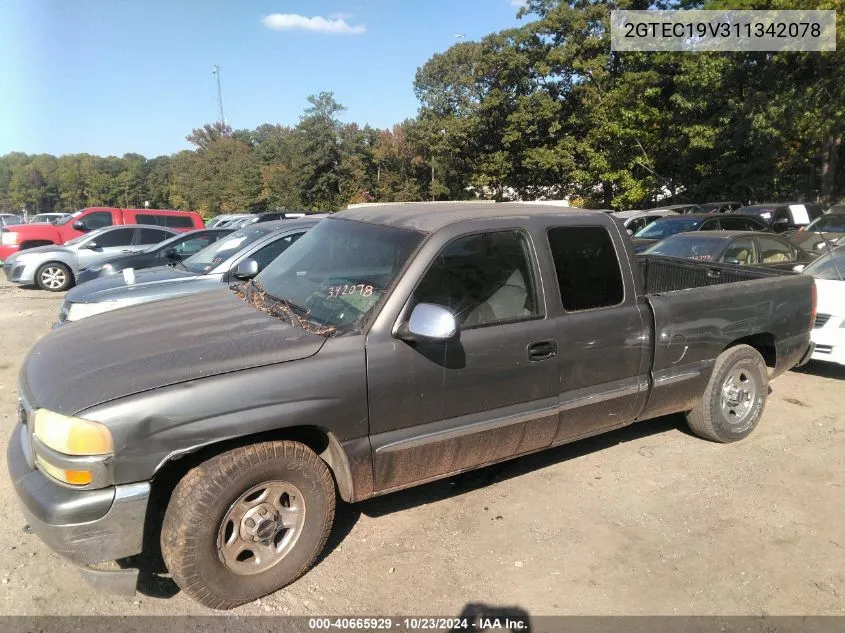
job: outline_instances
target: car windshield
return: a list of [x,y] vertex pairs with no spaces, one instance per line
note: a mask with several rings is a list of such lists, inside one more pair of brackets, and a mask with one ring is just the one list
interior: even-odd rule
[[[205,274],[235,254],[246,246],[271,232],[263,228],[248,227],[236,231],[201,250],[183,261],[176,265],[196,274]],[[158,243],[157,247],[162,246]]]
[[838,280],[845,280],[845,246],[842,246],[821,257],[806,267],[803,272],[819,279]]
[[70,246],[75,245],[81,242],[86,239],[90,238],[93,235],[90,233],[85,233],[67,241],[62,245],[66,246]]
[[261,290],[290,306],[300,320],[324,331],[356,330],[391,286],[410,255],[424,237],[418,232],[369,224],[339,220],[324,220],[290,247],[255,278],[255,284]]
[[634,237],[646,239],[661,239],[678,233],[696,230],[701,221],[701,219],[691,218],[679,220],[671,219],[657,220],[637,232]]
[[169,248],[173,243],[187,238],[185,234],[179,234],[160,242],[153,244],[146,249],[144,249],[140,252],[147,254],[156,252],[161,249]]
[[716,259],[724,244],[724,240],[716,239],[707,236],[689,235],[674,235],[646,249],[644,253],[699,260],[712,261]]
[[83,211],[79,210],[56,221],[55,225],[62,225],[66,224],[70,222],[81,215]]
[[845,233],[845,215],[837,215],[833,216],[829,215],[825,215],[819,217],[806,226],[804,230],[808,231],[841,233]]

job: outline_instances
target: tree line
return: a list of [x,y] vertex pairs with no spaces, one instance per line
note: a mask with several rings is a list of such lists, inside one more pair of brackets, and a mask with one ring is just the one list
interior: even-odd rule
[[[333,210],[354,202],[491,198],[502,199],[569,198],[582,205],[621,208],[643,207],[668,196],[672,201],[730,199],[748,202],[787,198],[835,202],[845,195],[845,56],[845,0],[714,0],[703,2],[684,0],[529,0],[520,15],[532,18],[522,26],[493,33],[476,42],[462,42],[431,58],[417,71],[413,87],[421,105],[417,116],[384,130],[340,121],[344,108],[329,91],[308,98],[309,104],[296,126],[264,124],[253,130],[233,129],[222,123],[207,124],[187,136],[195,149],[149,159],[137,154],[103,157],[81,154],[56,156],[13,153],[0,157],[0,209],[42,212],[105,205],[195,209],[207,214],[272,209]],[[647,9],[690,8],[837,9],[837,51],[828,53],[618,53],[610,50],[610,8]]]

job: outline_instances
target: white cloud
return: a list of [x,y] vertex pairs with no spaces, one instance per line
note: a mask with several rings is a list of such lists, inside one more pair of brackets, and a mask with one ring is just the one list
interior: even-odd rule
[[353,14],[349,13],[341,12],[330,14],[327,16],[329,19],[340,20],[347,20],[353,17]]
[[517,8],[521,8],[526,6],[527,4],[527,0],[509,0],[509,4],[514,7]]
[[288,14],[274,13],[263,18],[262,23],[268,28],[281,31],[298,29],[327,34],[360,34],[365,32],[365,25],[352,26],[346,22],[345,18],[334,16],[328,18],[320,16],[308,17],[296,14]]

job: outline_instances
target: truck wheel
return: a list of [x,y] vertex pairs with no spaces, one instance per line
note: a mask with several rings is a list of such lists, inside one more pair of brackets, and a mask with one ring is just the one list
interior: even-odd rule
[[727,350],[718,356],[709,382],[700,403],[687,414],[687,421],[693,432],[703,438],[722,443],[733,442],[744,438],[752,432],[761,418],[768,393],[768,377],[765,362],[757,350],[747,345],[738,345]]
[[307,446],[294,441],[273,441],[236,448],[216,456],[189,471],[174,489],[162,524],[161,547],[165,564],[179,587],[198,602],[215,609],[230,609],[274,592],[297,579],[312,565],[323,548],[333,523],[335,504],[335,484],[327,465]]
[[73,285],[73,276],[70,270],[66,265],[56,262],[51,262],[42,265],[37,270],[35,274],[35,280],[38,287],[44,290],[56,292],[64,291]]

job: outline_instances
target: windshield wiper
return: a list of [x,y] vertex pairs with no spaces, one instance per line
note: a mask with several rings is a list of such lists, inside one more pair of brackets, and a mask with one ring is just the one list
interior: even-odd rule
[[337,328],[316,326],[305,318],[309,314],[309,310],[285,299],[277,297],[269,293],[256,280],[250,280],[244,283],[236,284],[229,286],[237,295],[249,302],[258,309],[272,316],[279,318],[284,318],[307,332],[323,336],[331,336],[335,334]]

